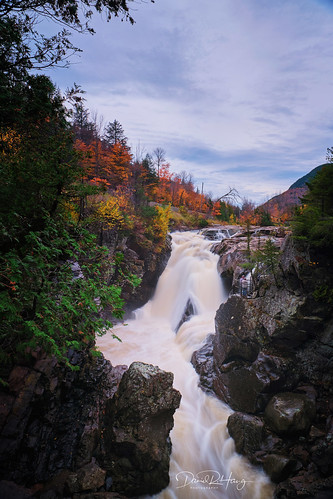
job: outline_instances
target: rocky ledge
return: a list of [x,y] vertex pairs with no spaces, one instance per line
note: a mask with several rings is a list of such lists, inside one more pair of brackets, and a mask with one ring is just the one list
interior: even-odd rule
[[[290,237],[278,239],[277,243],[282,250],[278,283],[268,274],[250,296],[244,298],[234,293],[217,311],[215,322],[215,334],[208,335],[205,346],[193,354],[192,362],[200,377],[201,386],[214,394],[236,411],[229,417],[228,428],[230,435],[234,438],[237,452],[245,455],[254,464],[263,468],[276,485],[275,496],[282,499],[307,498],[327,499],[333,495],[333,455],[332,380],[333,336],[332,303],[327,299],[333,286],[330,256],[317,254],[315,258],[295,245]],[[241,250],[232,255],[232,241],[222,243],[214,250],[221,254],[220,263],[221,274],[239,272],[240,263],[244,257],[244,241]]]
[[134,363],[130,366],[113,366],[102,357],[92,358],[84,354],[73,353],[69,361],[80,370],[74,371],[59,365],[54,359],[36,358],[33,366],[19,365],[10,373],[8,390],[0,392],[0,498],[5,499],[37,497],[44,499],[69,498],[84,498],[89,499],[131,497],[144,494],[154,494],[166,487],[169,481],[169,459],[171,447],[169,433],[173,425],[173,414],[180,404],[180,393],[172,388],[173,375],[148,364]]

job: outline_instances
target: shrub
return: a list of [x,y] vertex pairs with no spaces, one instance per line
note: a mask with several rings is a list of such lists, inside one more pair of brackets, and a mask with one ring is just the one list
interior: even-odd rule
[[[80,350],[89,346],[93,354],[95,334],[100,335],[112,326],[111,322],[102,320],[98,311],[107,305],[111,306],[113,315],[120,318],[123,313],[123,301],[120,296],[122,287],[115,285],[107,286],[107,278],[113,271],[112,264],[106,257],[107,249],[96,245],[95,236],[76,226],[65,223],[61,218],[56,220],[46,217],[44,229],[27,233],[20,247],[15,247],[4,253],[0,258],[0,357],[2,364],[11,364],[21,357],[39,348],[68,365],[67,354],[69,348]],[[73,264],[79,265],[82,277],[77,279],[73,273]]]

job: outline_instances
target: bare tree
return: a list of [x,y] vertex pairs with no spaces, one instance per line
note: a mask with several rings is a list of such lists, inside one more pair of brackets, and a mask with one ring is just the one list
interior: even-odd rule
[[229,187],[229,191],[221,196],[217,199],[216,198],[216,202],[221,201],[222,199],[227,202],[238,202],[242,199],[241,198],[237,190],[237,189]]
[[165,150],[161,148],[157,148],[153,151],[154,157],[154,164],[155,164],[157,168],[157,173],[159,178],[160,168],[161,166],[166,160],[165,156],[166,154]]
[[135,161],[139,163],[141,163],[144,158],[147,154],[147,152],[145,146],[142,146],[140,140],[139,141],[135,149]]
[[101,115],[99,116],[97,111],[92,111],[91,114],[91,120],[93,124],[96,135],[96,138],[101,136],[102,130],[104,126],[104,119],[103,115]]

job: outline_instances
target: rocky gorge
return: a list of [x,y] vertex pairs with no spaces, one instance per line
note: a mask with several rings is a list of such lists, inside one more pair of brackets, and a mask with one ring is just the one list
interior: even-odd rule
[[[208,335],[204,346],[192,354],[192,362],[199,375],[202,389],[228,404],[234,411],[228,420],[228,431],[234,440],[237,452],[246,456],[252,464],[264,469],[276,486],[275,498],[304,498],[329,499],[333,490],[332,467],[332,360],[333,340],[332,305],[329,291],[332,287],[332,272],[329,256],[322,254],[313,254],[295,242],[290,235],[280,228],[252,229],[251,235],[233,231],[231,236],[213,244],[212,251],[219,255],[219,272],[230,292],[228,300],[219,307],[215,319],[215,333]],[[36,350],[30,362],[16,366],[9,375],[9,387],[1,391],[0,400],[0,497],[17,498],[39,497],[44,499],[85,497],[89,499],[131,497],[158,492],[168,485],[171,444],[169,434],[173,424],[173,415],[180,402],[180,393],[172,387],[173,375],[149,364],[135,362],[128,366],[114,366],[102,357],[92,357],[86,353],[69,352],[69,360],[78,370],[69,370]],[[151,295],[170,253],[169,239],[165,251],[158,254],[140,248],[126,240],[117,241],[108,233],[103,240],[112,254],[120,248],[124,254],[123,270],[138,274],[142,279],[139,288],[124,287],[123,294],[128,304],[126,312],[144,303]],[[249,286],[244,296],[239,285],[249,253],[261,248],[270,239],[281,252],[276,276],[268,273]],[[185,310],[184,322],[194,311]]]
[[263,276],[244,297],[239,294],[239,278],[244,272],[244,263],[247,259],[249,239],[243,235],[216,243],[213,250],[220,255],[219,268],[222,277],[228,281],[232,292],[229,299],[218,309],[215,320],[215,333],[208,336],[205,345],[192,355],[192,362],[200,377],[201,386],[225,402],[235,411],[229,418],[227,426],[230,435],[234,438],[237,452],[244,455],[255,465],[262,467],[276,485],[275,498],[330,498],[333,493],[333,476],[332,362],[333,340],[332,304],[329,291],[333,287],[330,255],[311,253],[283,231],[274,228],[252,233],[250,243],[252,252],[270,238],[281,251],[279,266],[275,278],[268,274]]

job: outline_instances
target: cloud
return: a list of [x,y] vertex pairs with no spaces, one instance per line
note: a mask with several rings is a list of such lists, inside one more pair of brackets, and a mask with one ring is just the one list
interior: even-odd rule
[[114,20],[109,23],[95,19],[96,36],[92,37],[75,37],[75,42],[84,49],[80,64],[74,64],[69,70],[51,74],[62,89],[76,81],[86,90],[87,106],[102,115],[106,122],[119,119],[134,149],[139,142],[148,151],[160,147],[166,150],[173,171],[187,170],[218,197],[226,186],[236,186],[244,196],[258,202],[289,187],[291,183],[325,160],[326,148],[332,145],[332,118],[333,46],[329,42],[333,34],[333,10],[330,3],[323,0],[277,0],[271,3],[264,0],[211,0],[206,4],[192,0],[156,0],[155,4],[138,2],[133,14],[137,22],[134,26]]

